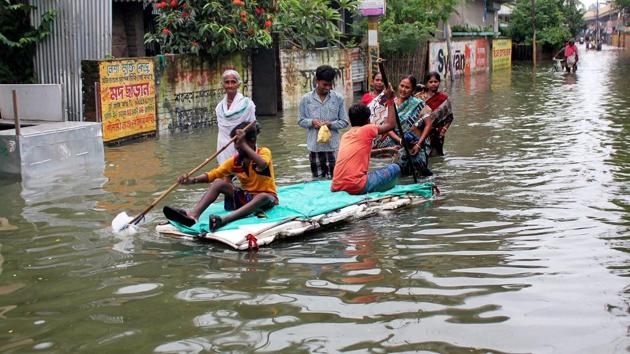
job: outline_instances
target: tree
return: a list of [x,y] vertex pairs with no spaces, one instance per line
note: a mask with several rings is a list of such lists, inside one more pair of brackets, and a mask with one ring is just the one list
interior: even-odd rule
[[40,42],[51,33],[51,25],[57,14],[53,11],[48,11],[42,16],[42,20],[40,26],[35,28],[30,25],[29,13],[36,8],[30,5],[25,2],[16,0],[0,0],[0,83],[31,83],[35,81],[32,60],[35,53],[36,44]]
[[562,6],[562,10],[565,17],[565,22],[567,25],[572,38],[573,37],[577,36],[580,31],[586,28],[586,22],[584,19],[585,9],[581,2],[574,0],[565,0]]
[[[538,42],[555,47],[559,47],[572,36],[566,17],[563,11],[562,0],[535,0],[535,6],[536,26]],[[512,13],[509,33],[514,41],[520,43],[531,43],[531,39],[533,34],[532,25],[532,7],[531,0],[517,0],[516,5]]]
[[614,5],[620,9],[625,9],[626,11],[630,10],[630,0],[614,0]]
[[455,7],[460,0],[388,0],[386,15],[380,25],[380,50],[384,53],[401,53],[410,52],[416,49],[420,43],[428,38],[433,36],[440,21],[446,21],[454,11]]
[[145,43],[157,43],[163,53],[188,53],[218,55],[244,50],[270,46],[272,42],[270,31],[273,24],[275,10],[272,6],[272,0],[247,1],[237,0],[170,0],[157,2],[155,6],[158,12],[156,20],[156,32],[145,34]]
[[356,14],[358,4],[358,0],[336,0],[336,9],[330,6],[331,2],[327,0],[280,0],[279,5],[278,20],[274,28],[279,31],[281,41],[290,47],[306,49],[327,46],[343,46],[342,40],[342,34],[338,25],[341,20],[341,15],[340,11],[348,11],[352,14]]
[[158,14],[156,21],[156,32],[145,35],[145,43],[157,43],[163,53],[184,53],[207,54],[215,56],[238,51],[269,47],[272,43],[271,30],[279,33],[281,41],[292,47],[313,48],[319,45],[341,45],[341,32],[337,26],[341,18],[340,9],[356,11],[358,0],[336,0],[337,8],[332,8],[328,0],[260,0],[254,1],[246,0],[162,0],[155,4]]

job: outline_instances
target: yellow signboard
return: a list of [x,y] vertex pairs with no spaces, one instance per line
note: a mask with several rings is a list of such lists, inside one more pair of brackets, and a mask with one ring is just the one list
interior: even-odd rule
[[492,67],[493,71],[498,70],[507,69],[511,68],[512,44],[512,39],[493,39],[492,44]]
[[156,116],[154,72],[153,61],[149,59],[129,59],[131,60],[106,61],[99,63],[100,81],[100,97],[103,134],[103,141],[107,142],[143,133],[156,132]]

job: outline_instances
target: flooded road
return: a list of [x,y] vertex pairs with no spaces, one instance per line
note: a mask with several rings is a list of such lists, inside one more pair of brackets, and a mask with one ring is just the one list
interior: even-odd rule
[[[450,89],[456,120],[446,140],[446,157],[432,160],[433,179],[442,189],[442,197],[416,208],[401,210],[272,245],[255,253],[237,252],[218,245],[180,241],[155,235],[154,227],[162,218],[158,208],[149,214],[143,230],[135,236],[115,236],[107,228],[118,212],[138,213],[180,173],[191,169],[212,153],[216,145],[216,130],[209,129],[107,149],[104,172],[15,183],[2,181],[0,211],[17,229],[0,231],[0,352],[156,352],[160,353],[235,352],[344,352],[535,353],[624,353],[630,347],[628,301],[630,217],[630,54],[619,51],[584,52],[582,47],[578,75],[553,74],[550,63],[538,67],[535,75],[528,64],[515,64],[512,71],[454,82]],[[260,142],[273,150],[278,184],[284,185],[310,178],[304,131],[296,126],[295,112],[285,112],[283,117],[264,117]],[[202,185],[181,188],[167,198],[167,204],[185,207],[195,202],[203,192]]]

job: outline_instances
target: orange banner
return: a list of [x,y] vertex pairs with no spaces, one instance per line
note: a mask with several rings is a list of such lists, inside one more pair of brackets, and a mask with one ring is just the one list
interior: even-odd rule
[[100,81],[100,93],[103,136],[103,141],[107,142],[143,133],[156,132],[156,116],[154,72],[153,61],[149,59],[129,59],[131,60],[106,61],[99,63]]

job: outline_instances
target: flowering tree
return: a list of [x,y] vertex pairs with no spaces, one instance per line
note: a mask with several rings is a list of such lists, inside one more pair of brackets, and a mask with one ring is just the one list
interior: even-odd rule
[[156,32],[145,35],[145,44],[157,43],[163,53],[188,53],[218,55],[236,51],[270,46],[272,42],[270,31],[273,24],[274,14],[273,0],[259,0],[255,1],[235,0],[160,0],[154,5],[158,12],[156,23]]

